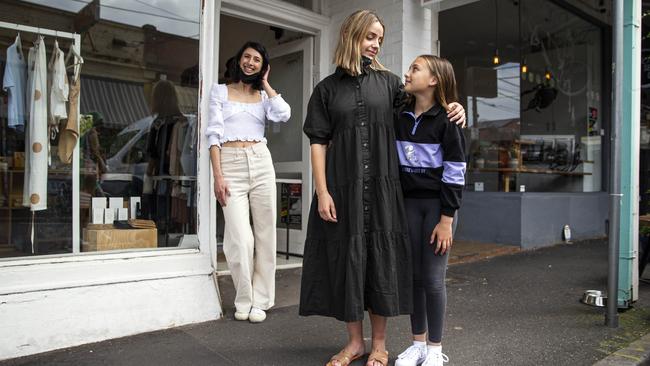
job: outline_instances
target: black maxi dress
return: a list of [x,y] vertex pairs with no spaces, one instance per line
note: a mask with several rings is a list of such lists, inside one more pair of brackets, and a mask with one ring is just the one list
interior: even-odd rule
[[328,190],[334,201],[338,222],[332,224],[321,219],[318,212],[318,199],[315,195],[311,205],[304,253],[299,314],[304,315],[319,315],[332,317],[347,322],[363,320],[365,309],[382,316],[393,316],[412,313],[412,282],[411,249],[407,234],[407,224],[399,178],[398,163],[393,122],[393,107],[401,101],[403,89],[400,79],[389,71],[376,71],[366,66],[363,74],[356,77],[339,68],[316,86],[310,99],[304,129],[312,144],[329,145],[326,155],[326,178]]

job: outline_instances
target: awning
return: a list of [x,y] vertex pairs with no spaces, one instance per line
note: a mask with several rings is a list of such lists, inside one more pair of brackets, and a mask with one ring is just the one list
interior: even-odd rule
[[104,120],[104,124],[106,127],[119,129],[125,127],[138,120],[150,115],[149,109],[145,97],[143,84],[117,80],[90,78],[81,76],[81,102],[80,109],[82,114],[87,114],[92,112],[96,112],[100,113]]

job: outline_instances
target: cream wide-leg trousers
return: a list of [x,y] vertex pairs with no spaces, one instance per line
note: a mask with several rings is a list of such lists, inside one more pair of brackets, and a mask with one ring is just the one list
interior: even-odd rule
[[[221,166],[224,178],[230,192],[223,210],[225,224],[223,248],[236,291],[235,306],[237,311],[248,313],[252,306],[266,310],[274,305],[276,260],[276,192],[275,173],[270,152],[265,143],[258,143],[247,148],[221,147]],[[252,216],[252,228],[250,221]]]

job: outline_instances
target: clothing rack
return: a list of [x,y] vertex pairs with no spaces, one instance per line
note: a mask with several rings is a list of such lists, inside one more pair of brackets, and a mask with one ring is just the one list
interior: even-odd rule
[[[77,143],[73,151],[72,164],[72,209],[73,213],[72,222],[72,253],[80,253],[81,248],[80,243],[80,188],[79,143]],[[60,31],[50,29],[0,21],[0,29],[13,30],[19,33],[23,32],[52,37],[72,40],[72,48],[77,55],[80,55],[81,39],[80,34]],[[81,65],[75,61],[74,74],[78,76]],[[79,102],[78,108],[81,106]],[[76,129],[79,130],[79,125]]]

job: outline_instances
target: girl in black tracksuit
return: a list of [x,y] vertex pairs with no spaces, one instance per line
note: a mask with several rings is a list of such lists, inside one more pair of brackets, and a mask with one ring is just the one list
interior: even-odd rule
[[421,55],[413,62],[405,76],[405,88],[411,99],[395,118],[396,143],[400,162],[400,177],[408,219],[409,233],[412,246],[414,281],[414,310],[411,320],[414,344],[398,356],[395,366],[440,365],[449,359],[441,352],[441,341],[446,302],[445,276],[448,256],[456,223],[456,212],[460,207],[466,167],[465,158],[465,143],[460,127],[448,120],[446,110],[448,104],[457,101],[456,85],[453,68],[447,60],[431,55]]

